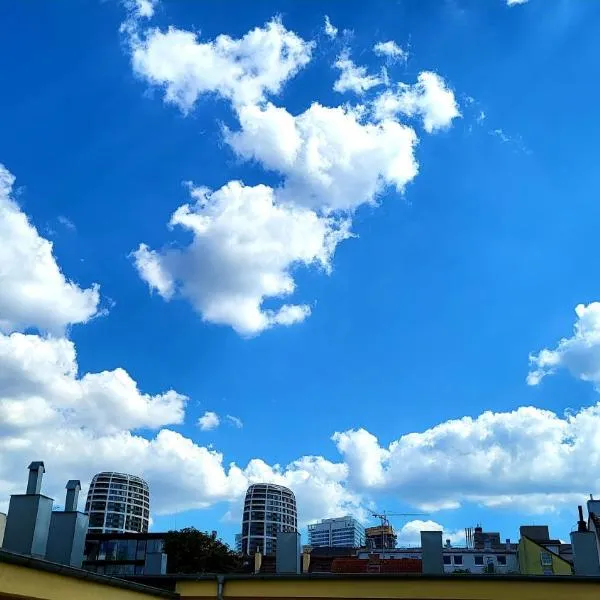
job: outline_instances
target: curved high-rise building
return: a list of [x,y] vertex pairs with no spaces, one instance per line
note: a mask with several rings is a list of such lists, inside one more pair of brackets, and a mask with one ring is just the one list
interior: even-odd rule
[[274,554],[276,549],[276,537],[278,531],[291,532],[297,532],[297,513],[295,496],[292,491],[285,487],[272,484],[253,484],[248,488],[245,499],[242,527],[242,553],[249,555],[254,554],[257,550],[264,554]]
[[144,533],[148,531],[149,521],[149,489],[147,483],[139,477],[127,474],[112,472],[97,473],[93,478],[89,489],[85,508],[85,512],[89,514],[89,526],[88,531],[96,533]]

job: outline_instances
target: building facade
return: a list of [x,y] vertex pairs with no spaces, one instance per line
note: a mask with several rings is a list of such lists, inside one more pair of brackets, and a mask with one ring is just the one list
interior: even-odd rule
[[309,546],[314,547],[350,547],[359,548],[365,546],[365,529],[356,519],[350,516],[343,517],[324,519],[317,523],[308,525]]
[[235,551],[240,554],[242,553],[242,535],[242,533],[235,534]]
[[98,574],[116,576],[151,575],[161,575],[166,573],[167,557],[164,553],[164,533],[119,533],[115,534],[103,533],[88,533],[85,544],[83,565],[84,569]]
[[89,515],[89,533],[143,533],[148,532],[149,522],[149,489],[147,483],[139,477],[127,474],[112,472],[103,472],[94,476],[90,485],[85,508],[85,512]]
[[242,527],[241,550],[243,554],[252,555],[258,551],[267,555],[275,553],[277,532],[297,532],[297,513],[295,496],[292,491],[285,487],[273,484],[254,484],[248,488],[245,499]]

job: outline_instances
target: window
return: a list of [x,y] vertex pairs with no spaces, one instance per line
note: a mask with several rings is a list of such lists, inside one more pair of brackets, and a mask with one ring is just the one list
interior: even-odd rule
[[476,555],[474,558],[474,564],[477,565],[482,566],[483,564],[483,556],[481,555]]
[[548,552],[542,552],[540,553],[541,565],[544,566],[552,566],[552,555]]
[[553,575],[553,569],[551,568],[544,568],[543,573],[545,575]]
[[505,565],[507,564],[507,560],[506,555],[497,555],[496,558],[499,565]]
[[463,563],[463,556],[461,555],[454,555],[453,560],[454,558],[454,565],[462,565]]
[[443,564],[446,565],[450,565],[451,563],[451,557],[448,555],[444,555],[443,558]]

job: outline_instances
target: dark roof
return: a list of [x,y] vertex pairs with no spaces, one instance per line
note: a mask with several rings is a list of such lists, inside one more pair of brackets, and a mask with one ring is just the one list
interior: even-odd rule
[[179,598],[178,594],[117,578],[95,574],[85,570],[72,567],[0,549],[0,562],[39,570],[77,579],[81,579],[98,583],[103,585],[136,591],[150,595],[166,598]]

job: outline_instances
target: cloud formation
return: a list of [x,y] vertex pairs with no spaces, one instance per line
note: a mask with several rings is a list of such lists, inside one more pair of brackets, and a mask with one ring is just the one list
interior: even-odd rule
[[334,65],[340,72],[339,78],[335,82],[333,88],[337,93],[344,93],[350,91],[360,96],[372,88],[383,84],[383,80],[380,76],[368,75],[366,67],[362,66],[357,66],[350,57],[348,50],[345,50],[336,60]]
[[189,111],[202,94],[211,93],[231,101],[235,105],[253,104],[264,100],[266,95],[278,93],[285,82],[309,62],[313,45],[285,28],[279,20],[273,19],[264,26],[255,28],[238,40],[223,34],[208,42],[200,42],[195,33],[171,27],[165,32],[153,28],[140,35],[137,31],[129,37],[132,63],[135,73],[163,89],[166,102],[175,104],[185,111]]
[[336,27],[332,24],[328,15],[325,15],[324,20],[324,31],[327,36],[331,39],[333,39],[337,37],[338,32],[338,28]]
[[142,244],[134,254],[135,262],[141,277],[166,300],[170,299],[176,290],[189,299],[206,321],[230,325],[242,335],[253,335],[275,325],[289,325],[302,320],[311,313],[307,304],[282,304],[276,309],[261,308],[266,297],[280,298],[294,293],[295,285],[291,271],[299,266],[317,265],[327,272],[331,267],[331,258],[337,244],[350,234],[343,223],[323,217],[306,208],[290,205],[277,205],[273,189],[263,185],[250,187],[234,181],[214,192],[201,188],[190,188],[195,203],[177,208],[169,224],[182,227],[193,234],[193,242],[189,247],[155,252]]
[[572,336],[560,340],[554,350],[544,349],[537,354],[530,355],[530,361],[531,369],[527,377],[528,385],[538,385],[544,377],[554,374],[558,369],[567,368],[573,376],[583,381],[591,382],[597,391],[600,391],[600,302],[593,302],[588,305],[580,304],[576,306],[575,311],[577,318]]
[[417,83],[412,85],[402,83],[398,84],[395,91],[387,90],[374,100],[374,114],[377,119],[388,119],[400,114],[410,117],[421,117],[426,133],[431,133],[449,127],[454,119],[461,115],[454,93],[440,76],[432,72],[423,72],[418,75]]
[[[281,180],[279,185],[246,186],[235,179],[214,192],[193,186],[194,203],[181,206],[171,217],[170,226],[183,227],[194,235],[190,246],[153,249],[142,242],[132,255],[140,276],[167,301],[178,295],[189,300],[205,321],[230,326],[243,335],[255,335],[276,325],[289,325],[303,321],[311,313],[312,298],[301,302],[285,302],[296,290],[294,271],[299,267],[316,267],[330,274],[336,246],[349,237],[352,214],[361,204],[375,203],[379,195],[391,188],[401,193],[417,174],[418,164],[414,154],[418,139],[414,130],[398,120],[401,113],[422,116],[427,131],[449,126],[459,112],[452,93],[434,73],[421,74],[419,83],[396,92],[395,100],[385,102],[385,115],[376,95],[373,105],[327,107],[315,101],[300,115],[274,104],[270,97],[310,61],[314,43],[302,39],[275,19],[235,40],[225,35],[204,42],[194,33],[170,27],[167,31],[127,29],[135,73],[164,90],[164,101],[177,104],[184,113],[191,111],[201,94],[213,94],[230,101],[231,108],[239,123],[239,129],[223,127],[224,140],[240,159],[255,162]],[[336,63],[342,74],[334,86],[340,91],[366,92],[386,79],[368,75],[363,67],[356,67],[345,50]],[[397,55],[397,50],[388,42],[381,51]],[[280,303],[273,308],[263,309],[265,301],[274,299]]]
[[220,424],[220,419],[218,415],[214,412],[210,411],[206,411],[198,420],[198,425],[202,431],[209,431],[217,428]]
[[82,288],[65,277],[58,266],[54,256],[52,243],[41,236],[20,208],[13,196],[14,176],[0,163],[0,332],[7,333],[37,327],[43,331],[59,334],[69,325],[86,322],[98,314],[100,298],[99,286],[95,284],[88,288]]
[[385,56],[390,62],[401,61],[405,62],[408,58],[408,52],[404,50],[394,41],[388,41],[384,42],[378,42],[373,48],[374,53],[379,56]]

